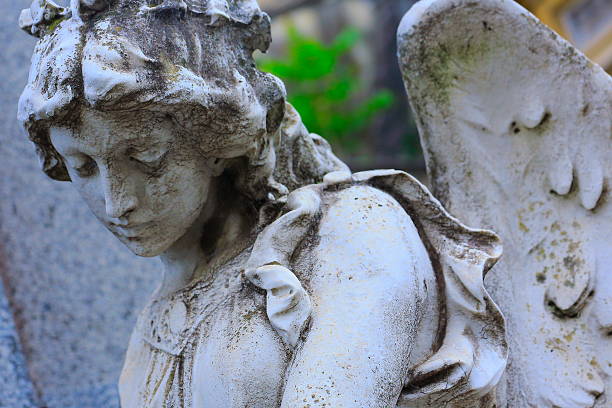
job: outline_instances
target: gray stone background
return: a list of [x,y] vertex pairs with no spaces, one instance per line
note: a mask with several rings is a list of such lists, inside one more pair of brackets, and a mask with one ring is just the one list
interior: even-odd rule
[[42,173],[32,147],[16,120],[16,104],[26,80],[35,39],[18,29],[17,22],[20,10],[30,5],[30,0],[3,0],[0,18],[0,200],[0,275],[5,288],[0,285],[0,408],[20,408],[32,406],[55,408],[109,408],[117,406],[116,385],[126,345],[137,314],[151,292],[159,275],[158,261],[136,258],[98,223],[68,183],[53,182]]

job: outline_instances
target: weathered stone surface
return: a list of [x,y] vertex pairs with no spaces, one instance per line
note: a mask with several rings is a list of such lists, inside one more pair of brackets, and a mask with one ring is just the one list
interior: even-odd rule
[[499,232],[504,242],[504,256],[491,273],[486,285],[508,319],[510,354],[506,391],[499,391],[500,406],[582,408],[611,406],[612,396],[612,212],[610,186],[612,171],[612,78],[511,0],[426,0],[417,4],[406,16],[399,31],[400,59],[411,103],[417,117],[434,192],[453,214],[475,225],[484,225]]
[[2,165],[0,181],[0,270],[15,318],[31,379],[44,404],[52,408],[112,407],[118,404],[116,385],[130,332],[136,316],[159,276],[157,261],[136,259],[99,225],[70,186],[51,182],[40,176],[40,168],[35,154],[16,118],[17,112],[16,103],[26,81],[34,39],[15,28],[21,10],[32,3],[28,0],[3,2],[0,17],[1,64],[0,99],[0,161]]
[[[280,407],[315,406],[384,408],[451,405],[458,408],[491,407],[496,386],[506,366],[507,347],[503,317],[484,288],[483,276],[502,254],[498,237],[490,231],[471,229],[452,218],[422,184],[402,171],[382,170],[352,174],[320,136],[308,133],[294,109],[285,102],[284,86],[277,78],[258,70],[251,57],[255,50],[265,51],[270,43],[270,21],[254,0],[139,0],[71,1],[71,8],[40,16],[41,1],[22,13],[26,28],[40,39],[34,51],[31,73],[19,102],[18,116],[35,145],[46,175],[60,181],[70,181],[100,222],[136,255],[162,259],[163,279],[140,316],[130,342],[119,385],[122,407]],[[113,295],[123,289],[98,274],[104,259],[92,248],[102,240],[85,226],[77,228],[68,222],[81,214],[76,211],[65,218],[60,204],[36,218],[55,230],[73,226],[72,236],[62,238],[65,250],[35,266],[53,271],[67,261],[88,272],[87,279],[49,280],[49,290],[64,290],[64,285],[85,290],[95,281],[100,292],[66,293],[72,300],[115,301],[113,307],[128,313],[134,308]],[[66,311],[48,304],[53,325],[73,330],[62,318],[92,311]],[[81,407],[95,390],[110,390],[102,384],[62,399],[67,406],[77,398]],[[93,270],[72,260],[74,241],[99,269]],[[96,351],[83,337],[72,345]],[[46,392],[46,401],[55,401],[56,393]],[[125,275],[122,287],[133,288]],[[50,233],[49,245],[59,238]]]

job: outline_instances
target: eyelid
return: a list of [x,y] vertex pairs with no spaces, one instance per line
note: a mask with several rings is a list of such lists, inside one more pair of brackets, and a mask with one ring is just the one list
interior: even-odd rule
[[156,165],[160,163],[164,159],[168,152],[169,151],[162,151],[153,153],[149,151],[139,152],[130,155],[130,159],[146,165]]
[[67,159],[67,164],[72,168],[82,177],[88,177],[93,174],[97,164],[91,157],[83,155],[76,156],[72,156],[68,161]]
[[65,163],[69,166],[75,169],[82,167],[87,164],[88,161],[86,157],[84,157],[81,155],[66,155],[64,156],[63,156]]

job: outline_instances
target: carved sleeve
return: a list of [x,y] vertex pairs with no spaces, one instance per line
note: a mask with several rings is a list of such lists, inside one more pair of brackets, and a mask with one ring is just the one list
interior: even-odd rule
[[[445,402],[454,407],[488,406],[493,390],[505,368],[507,353],[504,318],[484,288],[483,275],[501,255],[501,246],[496,235],[488,231],[470,229],[449,215],[422,185],[405,173],[396,171],[376,171],[356,174],[330,173],[322,184],[308,186],[290,195],[286,214],[266,228],[257,240],[246,274],[252,283],[267,291],[269,321],[285,342],[296,351],[287,375],[284,400],[285,407],[306,401],[313,405],[387,407],[397,402],[387,399],[399,397],[399,406]],[[431,355],[413,367],[410,358],[420,320],[426,318],[427,290],[436,290],[442,299],[436,318],[441,317],[438,336],[431,334]],[[320,199],[328,193],[337,197],[338,202]],[[302,251],[299,263],[293,256],[299,245]],[[435,275],[440,285],[425,285]],[[357,378],[362,386],[356,391],[353,384]],[[296,276],[306,277],[302,283]]]

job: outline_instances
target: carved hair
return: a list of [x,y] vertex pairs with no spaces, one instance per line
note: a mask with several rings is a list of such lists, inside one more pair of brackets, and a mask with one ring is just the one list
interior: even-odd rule
[[[237,180],[242,191],[258,202],[264,202],[305,184],[319,181],[330,171],[347,169],[345,165],[335,157],[327,144],[315,135],[309,135],[291,107],[289,115],[285,115],[285,89],[280,79],[256,69],[252,54],[257,48],[265,53],[270,43],[270,19],[259,8],[255,0],[73,0],[70,9],[63,9],[49,1],[43,0],[23,12],[20,21],[21,27],[41,38],[34,52],[29,80],[19,102],[19,117],[36,147],[45,172],[56,180],[69,181],[70,177],[61,157],[49,142],[50,126],[76,126],[80,109],[85,106],[106,111],[149,109],[168,113],[190,136],[197,137],[204,154],[241,163]],[[308,156],[298,161],[290,159],[302,155]]]

